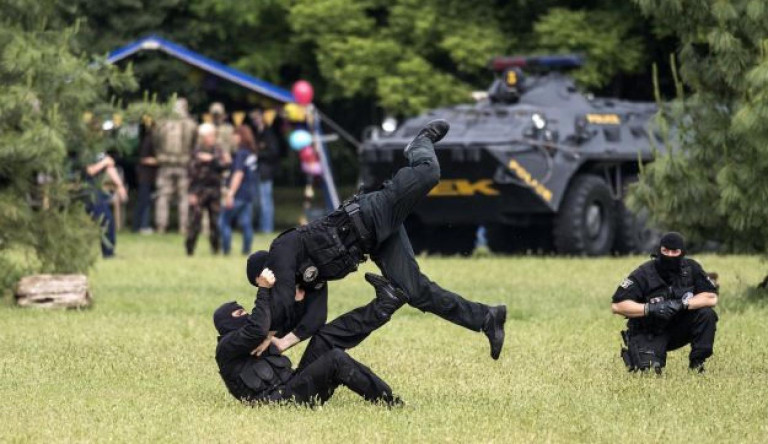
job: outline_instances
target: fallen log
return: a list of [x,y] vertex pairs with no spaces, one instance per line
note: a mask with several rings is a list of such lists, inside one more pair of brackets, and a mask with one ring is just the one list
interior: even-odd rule
[[24,307],[55,308],[85,308],[91,305],[92,299],[88,288],[87,277],[81,274],[59,275],[44,274],[24,277],[17,283],[14,294],[17,305]]

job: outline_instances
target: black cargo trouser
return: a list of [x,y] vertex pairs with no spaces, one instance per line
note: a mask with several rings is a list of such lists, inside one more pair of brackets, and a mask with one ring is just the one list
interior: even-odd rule
[[400,169],[391,181],[386,182],[381,190],[360,196],[361,213],[366,224],[375,235],[377,242],[371,256],[386,278],[406,293],[410,299],[409,304],[423,311],[435,314],[453,323],[474,331],[481,331],[489,306],[467,300],[456,294],[444,289],[421,273],[403,223],[414,208],[430,191],[438,183],[440,176],[440,167],[431,141],[425,137],[418,137],[411,142],[408,152],[409,165]]
[[629,355],[632,361],[630,369],[644,370],[654,367],[663,368],[666,364],[667,352],[678,349],[691,343],[689,358],[691,366],[702,363],[713,354],[713,347],[718,317],[715,311],[711,308],[702,308],[694,310],[684,311],[675,316],[663,330],[653,333],[640,330],[629,330],[628,341]]
[[393,397],[391,388],[369,368],[353,359],[344,351],[359,344],[375,330],[386,323],[399,306],[375,298],[371,303],[348,312],[322,327],[312,338],[294,375],[283,388],[282,397],[298,402],[310,404],[323,403],[329,399],[339,385],[343,385],[369,401],[391,402]]
[[189,254],[194,252],[198,237],[202,229],[202,222],[203,212],[207,210],[209,217],[209,235],[211,248],[214,253],[218,253],[220,244],[219,225],[218,225],[221,208],[221,193],[219,187],[204,187],[193,193],[197,197],[197,202],[193,205],[189,205],[189,225],[187,231],[186,247]]

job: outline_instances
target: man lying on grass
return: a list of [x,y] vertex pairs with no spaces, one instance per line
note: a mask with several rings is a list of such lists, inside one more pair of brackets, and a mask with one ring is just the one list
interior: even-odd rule
[[[223,304],[214,312],[214,323],[219,335],[216,351],[216,359],[222,379],[231,394],[241,401],[255,404],[284,401],[310,405],[321,404],[328,400],[339,385],[343,385],[369,401],[391,406],[402,405],[402,400],[392,394],[391,388],[369,368],[356,361],[344,351],[360,343],[372,332],[387,322],[395,311],[407,302],[405,295],[380,276],[366,273],[365,278],[375,288],[376,297],[367,305],[354,309],[322,327],[312,338],[297,369],[293,372],[291,361],[272,344],[269,330],[271,321],[271,288],[275,282],[274,274],[267,268],[255,280],[263,291],[259,291],[254,309],[250,315],[235,301]],[[296,286],[295,297],[297,301],[303,300],[306,291]]]

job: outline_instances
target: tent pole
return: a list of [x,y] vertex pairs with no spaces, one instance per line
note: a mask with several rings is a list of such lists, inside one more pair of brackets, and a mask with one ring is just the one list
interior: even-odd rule
[[326,198],[326,203],[329,212],[339,207],[340,202],[333,175],[330,164],[329,157],[322,139],[322,134],[320,114],[315,105],[310,105],[309,110],[312,116],[314,147],[319,157],[321,163],[323,180]]

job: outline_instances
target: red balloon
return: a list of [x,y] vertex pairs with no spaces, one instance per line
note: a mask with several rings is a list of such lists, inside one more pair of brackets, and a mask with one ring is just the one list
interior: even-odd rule
[[292,91],[293,95],[296,102],[301,105],[307,105],[312,102],[314,93],[313,88],[310,83],[304,80],[300,80],[293,84]]

